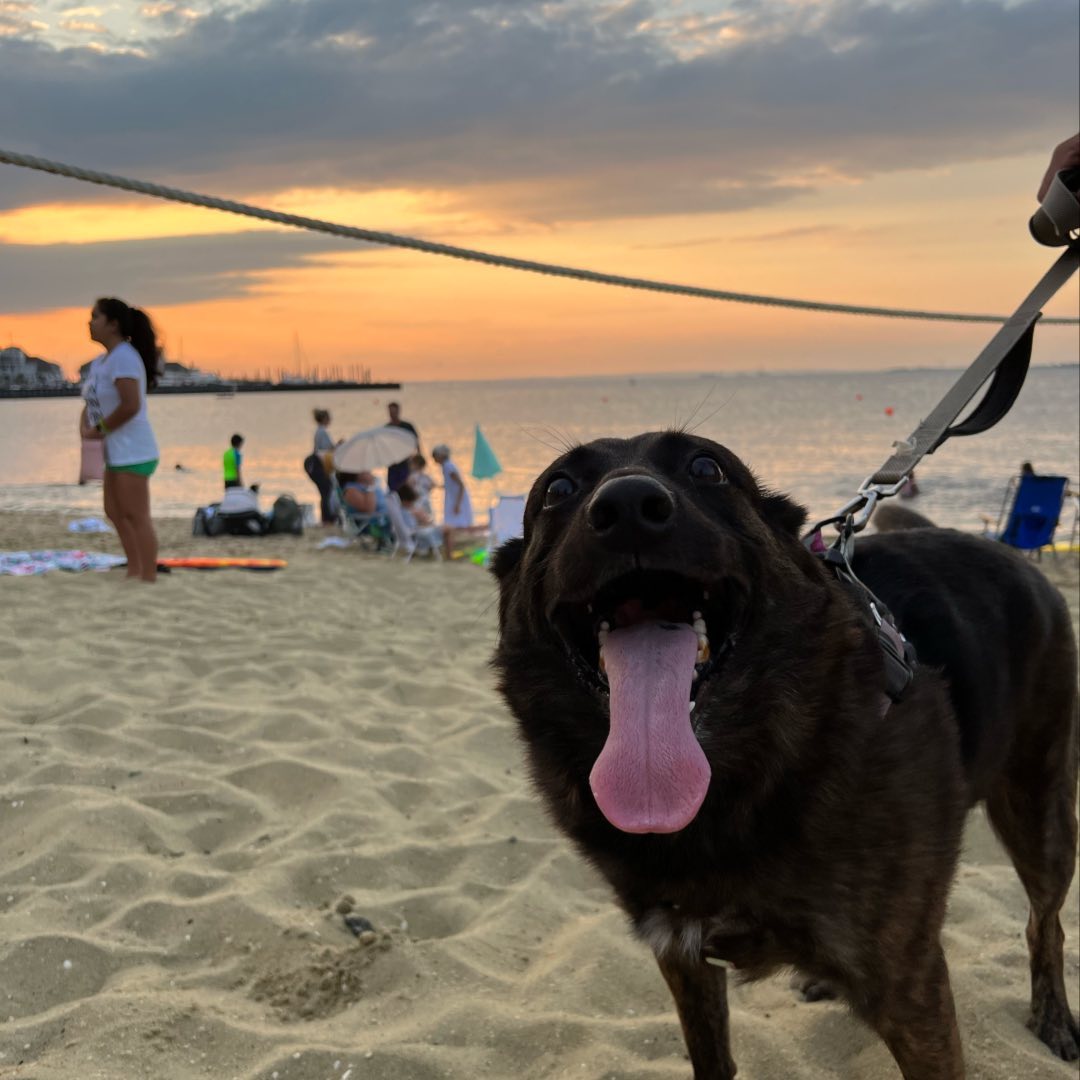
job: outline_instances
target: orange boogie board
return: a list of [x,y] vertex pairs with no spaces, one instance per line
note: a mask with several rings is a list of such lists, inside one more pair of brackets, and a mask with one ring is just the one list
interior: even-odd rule
[[259,571],[272,571],[287,567],[287,561],[282,559],[222,557],[172,557],[158,559],[158,568],[212,570],[232,568]]

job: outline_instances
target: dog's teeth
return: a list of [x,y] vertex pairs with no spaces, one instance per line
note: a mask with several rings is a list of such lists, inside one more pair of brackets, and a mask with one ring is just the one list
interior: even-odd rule
[[700,615],[700,613],[695,613],[692,625],[693,630],[701,637],[707,634],[707,628],[705,620]]
[[696,701],[690,699],[689,704],[689,713],[693,712],[696,705]]
[[699,633],[698,640],[698,650],[696,663],[705,663],[709,658],[710,653],[709,640],[705,634]]

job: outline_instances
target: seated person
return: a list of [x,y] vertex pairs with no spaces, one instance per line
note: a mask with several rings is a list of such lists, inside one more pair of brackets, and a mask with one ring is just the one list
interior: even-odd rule
[[417,503],[430,517],[432,514],[430,495],[435,486],[435,481],[426,471],[427,462],[425,457],[418,453],[409,459],[410,471],[407,482],[417,495]]
[[338,481],[342,489],[342,494],[348,513],[355,515],[385,514],[386,509],[386,494],[376,477],[369,470],[359,473],[338,473]]
[[443,530],[436,524],[430,512],[424,508],[416,491],[408,481],[397,490],[402,506],[403,515],[407,526],[418,540],[424,541],[431,547],[440,547],[443,542]]
[[236,486],[226,488],[221,501],[212,508],[209,515],[216,523],[213,527],[207,529],[209,535],[218,535],[222,534],[247,536],[265,534],[268,526],[267,519],[260,510],[257,484],[250,487]]
[[226,488],[218,508],[219,513],[224,514],[259,513],[258,483],[250,487],[234,486]]

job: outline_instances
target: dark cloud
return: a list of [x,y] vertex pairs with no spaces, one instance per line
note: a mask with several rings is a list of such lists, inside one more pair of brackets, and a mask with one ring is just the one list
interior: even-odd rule
[[357,247],[336,239],[300,232],[251,233],[228,235],[45,246],[0,244],[0,314],[49,310],[90,304],[98,294],[121,295],[148,307],[236,297],[250,292],[266,269],[303,266],[312,256],[328,252],[355,251]]
[[[693,24],[684,21],[675,34],[665,6],[640,0],[625,4],[397,0],[359,5],[353,0],[272,0],[210,13],[142,46],[147,55],[106,55],[16,38],[0,43],[0,142],[8,148],[227,196],[283,185],[447,186],[506,213],[545,222],[611,216],[735,210],[792,198],[807,190],[807,174],[857,176],[1047,151],[1075,125],[1078,12],[1061,1],[932,0],[891,6],[836,0],[811,5],[736,3],[708,23],[695,54]],[[0,207],[40,200],[41,182],[7,166],[0,175]],[[93,192],[71,182],[66,198],[94,198]],[[717,18],[729,36],[715,46]]]

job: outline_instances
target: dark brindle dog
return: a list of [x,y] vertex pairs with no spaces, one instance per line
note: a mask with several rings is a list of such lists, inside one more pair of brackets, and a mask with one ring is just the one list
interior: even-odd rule
[[501,588],[500,639],[495,658],[501,689],[519,721],[533,775],[556,822],[606,877],[639,936],[651,945],[676,1003],[697,1079],[732,1077],[724,967],[752,979],[789,965],[811,984],[828,984],[885,1040],[907,1080],[954,1080],[963,1076],[961,1049],[940,933],[967,808],[982,800],[1030,897],[1031,1028],[1055,1053],[1070,1061],[1080,1054],[1080,1031],[1069,1010],[1063,976],[1063,934],[1058,917],[1073,874],[1077,824],[1076,649],[1066,606],[1039,571],[999,544],[946,530],[924,529],[859,539],[856,572],[892,611],[920,654],[916,678],[899,705],[884,698],[883,656],[867,612],[797,538],[805,513],[786,498],[763,490],[730,450],[702,438],[673,431],[593,442],[564,454],[538,479],[529,497],[523,538],[504,545],[494,563]]

